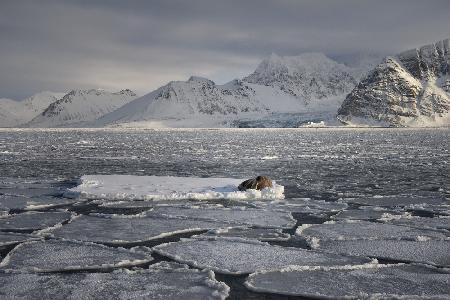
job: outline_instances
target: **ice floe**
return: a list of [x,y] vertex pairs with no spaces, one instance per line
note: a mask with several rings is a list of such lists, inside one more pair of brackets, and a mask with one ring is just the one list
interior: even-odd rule
[[431,267],[416,265],[377,265],[366,267],[327,268],[307,269],[302,269],[290,267],[280,270],[258,272],[249,276],[245,284],[250,290],[256,291],[316,298],[337,299],[450,299],[450,273]]
[[413,217],[409,217],[399,218],[387,218],[385,221],[390,224],[407,226],[415,228],[424,228],[429,229],[447,231],[450,235],[450,217],[436,217],[432,218],[420,217]]
[[227,238],[196,238],[194,239],[183,239],[179,242],[170,243],[159,245],[153,248],[156,253],[186,264],[199,268],[207,268],[215,271],[219,273],[230,274],[246,274],[261,270],[281,268],[290,265],[314,266],[327,265],[336,265],[359,264],[370,261],[364,258],[353,258],[339,255],[335,255],[297,248],[274,246],[266,243],[250,240]]
[[166,206],[164,207],[156,207],[148,214],[152,214],[154,213],[170,217],[178,217],[212,221],[233,224],[249,225],[250,226],[270,228],[291,228],[296,225],[296,221],[289,212],[260,209],[253,209],[244,207],[228,208],[195,208],[173,207]]
[[140,216],[123,216],[123,217],[112,215],[95,216],[85,215],[80,215],[72,219],[70,223],[60,227],[51,228],[47,230],[42,231],[41,234],[72,240],[106,243],[111,244],[122,244],[153,240],[179,233],[213,229],[225,227],[229,227],[231,225],[218,222],[212,222],[204,220],[198,220],[174,218],[164,218]]
[[358,209],[346,210],[342,211],[331,217],[331,219],[336,220],[376,220],[382,218],[388,218],[392,216],[397,216],[405,213],[399,210],[392,210],[379,207],[365,206]]
[[105,269],[118,267],[139,265],[153,260],[150,254],[118,248],[112,248],[97,244],[76,242],[72,241],[48,240],[40,241],[26,242],[15,247],[3,260],[0,264],[0,269],[28,271],[49,272],[55,271],[70,270]]
[[0,217],[0,231],[33,231],[51,227],[64,222],[70,219],[72,215],[70,212],[26,212],[24,213],[11,215],[4,217]]
[[187,266],[174,263],[163,262],[149,266],[149,269],[132,271],[126,270],[118,270],[108,273],[82,273],[60,274],[12,273],[0,273],[0,299],[55,299],[59,300],[74,299],[154,299],[225,299],[229,292],[229,287],[225,284],[216,280],[213,272],[205,270],[201,271],[187,268]]
[[42,238],[41,237],[25,234],[14,233],[0,232],[0,246],[5,246],[12,245],[23,242],[28,241],[38,240]]
[[261,241],[283,241],[288,240],[291,236],[288,234],[282,232],[282,229],[264,228],[259,228],[237,227],[232,227],[230,228],[225,228],[221,229],[211,230],[204,234],[199,236],[209,236],[232,237],[237,237],[245,239],[255,239]]
[[376,206],[401,207],[409,207],[413,208],[415,206],[441,205],[450,206],[450,201],[442,197],[434,197],[414,196],[401,195],[397,196],[380,196],[361,198],[345,198],[340,200],[347,203],[354,203],[363,205]]
[[260,191],[256,190],[238,191],[237,186],[246,179],[220,178],[173,177],[165,176],[143,176],[121,175],[83,175],[80,180],[81,184],[65,193],[66,196],[90,199],[129,200],[157,200],[180,199],[197,199],[201,200],[210,199],[279,199],[284,198],[284,187],[275,183],[273,188],[266,188]]
[[368,239],[418,240],[426,238],[429,239],[433,239],[444,240],[449,238],[445,234],[435,231],[388,224],[363,221],[356,221],[350,222],[340,221],[336,222],[332,221],[323,224],[303,225],[297,228],[296,234],[304,237],[313,242],[319,240],[345,240]]
[[295,213],[321,214],[325,212],[335,212],[343,210],[347,208],[349,204],[338,202],[329,202],[321,200],[316,200],[300,198],[291,198],[293,199],[276,200],[269,202],[256,202],[255,204],[261,207],[269,209],[274,209],[287,211]]
[[30,210],[62,206],[74,203],[78,201],[74,199],[51,197],[52,196],[45,196],[35,197],[31,198],[22,196],[0,195],[0,210],[10,211],[11,210]]
[[398,261],[417,262],[426,263],[441,266],[450,266],[450,241],[428,240],[424,239],[423,241],[391,240],[346,240],[324,241],[319,241],[316,249],[328,252],[338,254],[378,258]]

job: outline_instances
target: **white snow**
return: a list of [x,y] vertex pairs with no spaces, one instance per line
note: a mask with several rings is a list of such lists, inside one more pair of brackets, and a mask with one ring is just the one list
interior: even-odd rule
[[105,269],[144,264],[154,259],[148,254],[120,248],[112,248],[97,244],[76,242],[72,241],[47,240],[41,241],[26,242],[15,247],[4,259],[0,265],[0,268],[6,270],[13,270],[47,272],[69,270]]
[[340,221],[338,222],[328,222],[324,224],[312,224],[305,228],[305,227],[298,228],[296,234],[309,239],[315,238],[321,240],[350,240],[365,239],[372,240],[377,239],[408,240],[416,240],[420,237],[426,237],[437,240],[450,240],[445,234],[425,229],[410,228],[410,227],[363,221],[356,221],[350,222]]
[[37,230],[42,229],[56,225],[61,223],[70,219],[72,215],[70,212],[27,212],[19,214],[11,215],[4,217],[0,217],[0,230],[4,231],[13,230]]
[[28,300],[41,299],[73,300],[84,299],[171,299],[175,300],[182,299],[225,299],[229,292],[229,287],[225,284],[216,280],[213,272],[205,270],[201,271],[187,268],[187,266],[174,263],[161,262],[150,266],[148,270],[118,270],[108,273],[88,273],[54,274],[12,273],[0,274],[0,298],[10,300],[19,298]]
[[180,233],[228,227],[230,224],[200,220],[174,218],[146,217],[142,215],[134,216],[116,216],[112,215],[94,216],[89,216],[81,215],[76,217],[69,223],[60,227],[51,228],[42,232],[43,235],[51,235],[60,238],[74,240],[116,244],[122,244],[152,240]]
[[450,241],[431,240],[424,238],[420,238],[416,241],[402,240],[338,240],[320,241],[317,250],[344,255],[350,255],[394,260],[398,261],[417,262],[450,267]]
[[80,185],[70,190],[64,195],[89,199],[130,200],[156,200],[179,199],[197,199],[201,200],[210,199],[279,199],[284,198],[284,187],[275,183],[273,188],[266,188],[262,190],[256,190],[238,191],[237,186],[246,179],[220,178],[173,177],[165,176],[143,176],[121,175],[83,175],[80,180]]
[[261,270],[281,268],[290,265],[314,266],[323,265],[335,265],[358,264],[364,263],[370,261],[367,259],[361,259],[332,255],[298,248],[294,248],[275,246],[253,240],[247,240],[236,238],[203,238],[198,237],[194,239],[183,239],[179,242],[163,244],[152,248],[157,253],[175,260],[199,268],[207,268],[223,274],[246,274]]
[[28,241],[38,240],[42,238],[35,236],[26,234],[12,233],[0,232],[0,246],[6,246]]
[[245,284],[249,289],[254,291],[326,299],[446,299],[450,298],[450,273],[439,270],[435,268],[417,265],[405,265],[375,266],[364,268],[359,267],[351,268],[320,268],[309,270],[298,270],[290,268],[279,270],[258,272],[249,276]]

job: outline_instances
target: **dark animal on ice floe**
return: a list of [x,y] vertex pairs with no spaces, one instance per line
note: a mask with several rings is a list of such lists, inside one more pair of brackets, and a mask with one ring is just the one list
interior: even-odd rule
[[258,176],[255,178],[249,179],[241,183],[238,187],[239,191],[244,191],[248,189],[252,189],[261,190],[267,187],[273,188],[272,187],[272,181],[269,177],[265,176]]

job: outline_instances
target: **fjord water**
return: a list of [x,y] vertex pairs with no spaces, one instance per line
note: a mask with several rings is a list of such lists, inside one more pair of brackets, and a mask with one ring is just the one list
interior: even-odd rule
[[[75,286],[58,289],[77,290],[76,282],[81,275],[89,284],[91,277],[77,270],[100,270],[84,261],[83,247],[109,246],[97,252],[99,263],[112,269],[133,268],[110,258],[125,253],[119,246],[129,249],[128,257],[138,257],[142,268],[159,268],[158,263],[188,263],[192,272],[206,268],[214,270],[216,279],[230,286],[230,299],[285,299],[281,294],[308,296],[310,291],[294,287],[290,290],[281,282],[303,278],[316,278],[320,272],[291,269],[281,274],[277,271],[287,265],[310,260],[308,249],[316,249],[324,264],[339,265],[335,259],[354,265],[370,262],[366,256],[378,258],[381,263],[418,262],[427,264],[427,268],[448,266],[449,232],[450,162],[450,129],[367,129],[322,128],[318,129],[167,129],[150,130],[92,129],[0,130],[0,201],[0,216],[17,213],[14,224],[7,228],[0,223],[0,231],[6,231],[0,239],[0,258],[11,256],[0,268],[0,281],[14,291],[16,284],[29,297],[36,293],[47,297],[46,291],[27,289],[28,281],[41,280],[67,281]],[[260,201],[179,201],[135,205],[103,199],[74,204],[76,199],[62,198],[63,191],[77,185],[79,177],[88,174],[115,174],[196,177],[248,178],[266,174],[285,187],[285,200],[282,204]],[[41,266],[43,258],[59,268],[53,277],[32,276],[19,282],[1,269],[21,268],[25,271]],[[267,215],[264,220],[272,226],[249,228],[254,223],[241,221],[229,210],[226,215],[222,209],[237,210],[242,215],[258,212]],[[62,249],[71,258],[74,250],[80,253],[80,260],[53,262],[52,248]],[[191,237],[194,232],[172,235],[176,230],[193,227],[194,222],[198,234],[212,228],[207,234],[173,244],[163,244]],[[283,213],[292,213],[294,227],[287,229],[275,223]],[[450,293],[444,282],[450,281],[450,275],[437,276],[435,269],[426,270],[434,275],[445,296]],[[12,204],[13,195],[21,195],[29,199],[38,199],[43,206],[26,207],[21,198]],[[37,247],[44,249],[22,266],[13,263],[24,261],[24,254]],[[349,296],[328,288],[324,278],[321,294],[331,297]],[[137,230],[137,223],[147,224],[164,238],[154,239],[151,232]],[[64,225],[50,229],[50,236],[33,233],[34,228],[44,229],[60,222]],[[164,265],[164,270],[175,276],[186,266]],[[375,294],[384,288],[382,280],[380,285],[357,288]],[[326,247],[337,243],[344,253],[330,254]],[[422,268],[408,263],[408,274],[422,274]],[[299,254],[265,261],[271,255],[286,252]],[[384,212],[396,216],[411,214],[397,220],[381,219]],[[408,295],[408,289],[400,284],[394,295]],[[89,213],[118,214],[113,219],[106,219]],[[116,232],[120,228],[125,228],[132,223],[132,234]],[[69,225],[65,214],[57,209],[66,209],[73,215]],[[154,247],[155,253],[146,252],[133,246]],[[215,282],[220,296],[226,295],[226,288]],[[423,210],[413,204],[430,201],[430,205]],[[133,276],[145,281],[144,271],[140,269]],[[219,228],[230,226],[230,222],[237,224],[234,230],[223,231]],[[243,269],[241,263],[259,267],[254,270]],[[197,211],[204,216],[192,216],[186,209]],[[342,222],[348,219],[352,221],[335,226],[328,221]],[[58,242],[60,238],[73,239],[74,243]],[[425,279],[406,277],[414,284]],[[227,235],[241,240],[220,240]],[[392,242],[397,250],[391,253],[388,247]],[[355,257],[334,256],[351,252]],[[40,210],[44,213],[27,212],[23,209]],[[308,223],[316,224],[309,228],[298,227]],[[50,239],[38,242],[34,240],[44,236]],[[220,256],[214,247],[222,244]],[[357,234],[352,228],[366,228]],[[183,281],[187,286],[202,284]],[[137,213],[149,213],[135,217],[127,216]],[[208,240],[213,236],[221,239],[215,242]],[[418,252],[411,255],[409,250],[418,248]],[[259,255],[258,264],[250,260]],[[188,252],[190,245],[199,251]],[[398,243],[391,236],[394,229]],[[392,273],[402,272],[402,269],[392,269]],[[101,227],[117,224],[106,230]],[[55,201],[63,205],[54,208]],[[362,223],[353,226],[354,219]],[[248,272],[259,271],[248,277]],[[101,238],[90,235],[103,234]]]

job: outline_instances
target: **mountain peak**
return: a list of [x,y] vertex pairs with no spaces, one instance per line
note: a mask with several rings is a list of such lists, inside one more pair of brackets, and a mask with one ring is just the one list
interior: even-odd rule
[[197,76],[191,76],[188,80],[188,82],[192,82],[205,83],[213,85],[216,84],[211,80],[203,77]]

